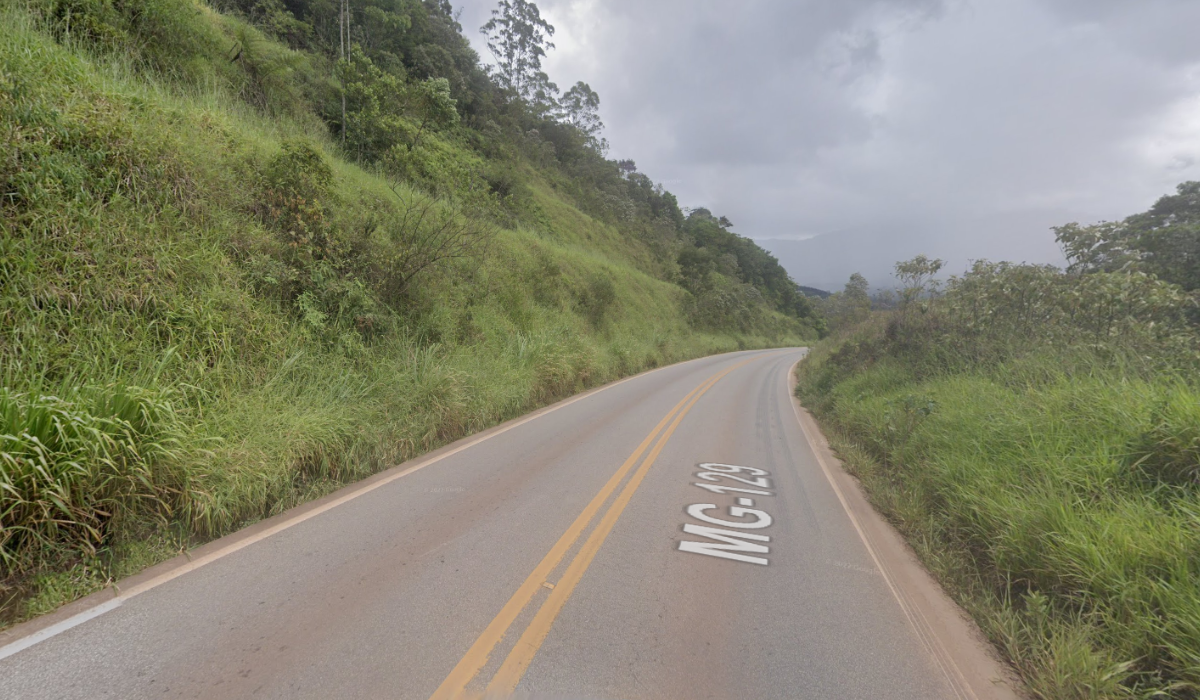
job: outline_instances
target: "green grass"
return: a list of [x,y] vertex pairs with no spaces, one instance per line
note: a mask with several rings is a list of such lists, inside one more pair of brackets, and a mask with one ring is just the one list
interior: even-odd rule
[[1047,700],[1140,697],[1195,698],[1200,690],[1200,506],[1195,480],[1199,393],[1194,384],[1161,372],[1141,374],[1110,365],[1072,361],[1063,349],[1048,348],[992,366],[931,375],[891,355],[848,362],[836,349],[881,334],[877,327],[821,346],[804,366],[799,394],[819,415],[850,470],[861,479],[874,501],[905,533],[929,565],[1013,663],[1036,696]]
[[[0,7],[0,459],[0,625],[37,615],[210,538],[217,537],[463,436],[573,393],[645,369],[714,352],[804,342],[805,328],[781,316],[763,336],[695,331],[687,320],[683,290],[657,277],[649,250],[635,236],[585,215],[531,168],[525,209],[455,191],[454,180],[478,165],[478,158],[450,139],[430,138],[429,176],[422,187],[386,180],[343,159],[310,114],[248,105],[240,78],[196,48],[187,65],[147,70],[154,57],[92,51],[52,36],[22,4]],[[408,202],[428,202],[443,188],[432,210],[486,233],[487,246],[429,269],[401,290],[389,261],[401,245],[389,225]],[[192,22],[225,29],[202,36],[216,47],[235,22],[199,6]],[[285,217],[269,211],[283,191],[300,201]],[[287,154],[317,154],[301,168]]]
[[158,466],[176,461],[180,430],[169,400],[129,386],[105,386],[78,390],[66,398],[22,395],[0,390],[0,517],[6,525],[0,536],[0,554],[8,568],[17,568],[40,548],[62,541],[76,541],[90,554],[103,542],[108,521],[130,509],[131,504],[144,499],[156,505],[170,502],[180,489],[177,474],[159,473]]

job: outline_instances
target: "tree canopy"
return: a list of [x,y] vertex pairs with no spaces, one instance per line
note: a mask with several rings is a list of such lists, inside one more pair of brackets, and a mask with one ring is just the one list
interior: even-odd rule
[[549,81],[541,69],[541,60],[554,45],[549,39],[555,32],[554,27],[541,17],[537,4],[525,0],[500,0],[497,8],[492,11],[492,17],[481,29],[487,38],[487,45],[497,62],[496,76],[501,87],[510,90],[527,101],[535,99],[538,91],[548,92]]
[[1190,291],[1200,289],[1200,181],[1180,183],[1175,194],[1162,197],[1146,212],[1132,215],[1119,222],[1106,222],[1085,226],[1074,223],[1055,228],[1056,237],[1068,259],[1070,271],[1079,273],[1141,270]]
[[[563,93],[541,67],[556,31],[530,0],[500,0],[482,29],[496,66],[482,66],[447,0],[215,0],[220,9],[239,13],[311,60],[305,95],[352,158],[381,168],[398,179],[451,178],[460,183],[448,191],[487,191],[509,202],[523,190],[507,159],[524,156],[532,165],[559,173],[556,186],[564,188],[584,211],[642,240],[655,258],[655,274],[680,284],[695,295],[712,294],[730,284],[752,286],[754,294],[724,293],[725,310],[761,303],[796,318],[813,318],[811,303],[772,256],[750,240],[732,232],[733,222],[700,208],[685,216],[674,196],[638,170],[632,159],[608,160],[600,111],[601,97],[582,80]],[[484,171],[449,171],[436,152],[433,135],[473,150],[489,165]]]

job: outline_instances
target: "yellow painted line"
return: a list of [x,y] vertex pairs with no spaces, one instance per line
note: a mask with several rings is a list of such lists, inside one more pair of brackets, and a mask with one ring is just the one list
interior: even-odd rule
[[555,411],[630,381],[686,363],[678,363],[628,377],[570,398],[539,410],[484,434],[464,439],[460,445],[442,453],[417,459],[414,465],[406,468],[394,467],[379,473],[380,477],[366,483],[347,487],[342,495],[320,506],[298,512],[251,536],[243,537],[237,532],[227,536],[228,544],[150,579],[125,589],[115,585],[111,588],[115,596],[45,628],[23,634],[21,629],[37,623],[33,621],[16,626],[0,636],[9,638],[0,643],[0,659],[5,658],[110,611],[137,596],[331,510],[402,478]]
[[[487,689],[489,696],[502,673],[506,679],[516,670],[515,686],[537,650],[561,608],[647,472],[684,416],[704,393],[723,377],[734,370],[764,356],[759,356],[744,361],[714,375],[695,388],[668,412],[593,499],[480,636],[431,697],[431,700],[462,700],[476,695],[468,694],[466,688],[487,664],[493,649],[501,641],[516,618],[538,592],[543,584],[631,468],[668,423],[669,427],[609,509],[569,566],[562,580],[553,586],[549,595]],[[530,631],[536,625],[546,627],[534,646],[530,644]],[[516,655],[517,649],[525,649],[530,659],[521,662],[522,655]],[[552,599],[556,601],[552,609],[547,607]]]
[[462,697],[466,687],[486,665],[495,646],[500,642],[515,619],[533,598],[551,573],[582,534],[600,509],[661,430],[670,420],[705,384],[694,389],[669,411],[595,496],[513,595],[434,693],[430,700],[454,700]]
[[695,392],[687,406],[681,410],[611,506],[586,541],[505,660],[485,691],[488,696],[506,696],[514,691],[548,635],[553,624],[634,494],[681,421],[704,393],[729,373],[753,360],[747,360],[717,374],[706,382]]

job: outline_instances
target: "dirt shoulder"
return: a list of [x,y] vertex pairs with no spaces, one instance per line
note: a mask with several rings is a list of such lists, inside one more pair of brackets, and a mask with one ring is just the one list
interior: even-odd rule
[[902,535],[872,507],[857,480],[845,471],[815,420],[794,395],[796,377],[794,368],[789,377],[789,392],[795,413],[826,475],[918,637],[942,670],[958,695],[965,700],[1021,700],[1029,697],[1016,675],[1001,659],[975,623],[947,594],[921,563]]

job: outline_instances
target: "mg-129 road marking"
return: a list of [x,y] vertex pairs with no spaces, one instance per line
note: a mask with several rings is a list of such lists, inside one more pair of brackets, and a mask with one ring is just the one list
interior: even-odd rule
[[[624,482],[624,486],[592,530],[502,663],[485,690],[487,697],[509,697],[514,691],[549,633],[552,626],[605,540],[666,444],[685,416],[706,392],[726,375],[763,356],[758,355],[718,372],[690,392],[669,412],[614,474],[504,606],[434,693],[431,700],[458,700],[464,697],[475,697],[467,692],[468,687],[488,664],[490,655],[562,560],[589,526],[614,491]],[[629,475],[640,459],[641,465]]]
[[[686,511],[690,517],[707,524],[685,523],[682,528],[684,533],[705,538],[709,541],[681,540],[677,550],[761,565],[770,564],[766,556],[754,556],[769,554],[770,536],[744,530],[757,530],[769,527],[774,520],[766,511],[754,508],[754,499],[739,495],[735,499],[736,505],[728,506],[724,513],[713,514],[708,511],[721,511],[721,505],[710,503],[698,503],[687,506]],[[717,463],[701,463],[696,478],[703,480],[692,485],[718,495],[726,495],[731,493],[773,496],[767,471],[758,468]],[[716,483],[722,478],[745,486],[734,486]]]

